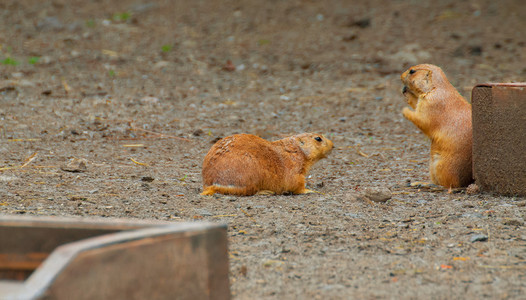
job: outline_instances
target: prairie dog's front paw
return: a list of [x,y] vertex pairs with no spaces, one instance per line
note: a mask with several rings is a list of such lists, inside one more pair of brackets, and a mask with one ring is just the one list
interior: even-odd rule
[[415,112],[408,107],[404,107],[402,110],[402,114],[406,117],[409,115],[414,113]]

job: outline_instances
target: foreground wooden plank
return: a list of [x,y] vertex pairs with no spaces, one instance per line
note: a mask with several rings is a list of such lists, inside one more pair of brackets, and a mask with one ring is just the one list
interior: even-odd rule
[[[149,224],[139,229],[116,232],[65,244],[56,248],[29,278],[22,284],[4,281],[4,286],[12,287],[0,292],[0,298],[5,299],[181,299],[230,299],[228,272],[226,226],[209,223],[157,223]],[[114,230],[115,223],[111,221],[99,223],[99,229],[107,226],[107,230]],[[8,227],[17,228],[11,222]],[[121,229],[127,227],[120,223]],[[71,232],[79,229],[72,228]],[[28,227],[26,222],[23,227]]]

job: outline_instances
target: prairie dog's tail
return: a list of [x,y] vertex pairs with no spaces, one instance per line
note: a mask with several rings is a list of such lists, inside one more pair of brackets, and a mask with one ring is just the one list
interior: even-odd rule
[[206,186],[201,194],[202,195],[212,195],[216,193],[235,195],[252,195],[256,193],[254,192],[256,191],[252,192],[246,187],[239,187],[231,185],[226,186],[214,184],[210,186]]

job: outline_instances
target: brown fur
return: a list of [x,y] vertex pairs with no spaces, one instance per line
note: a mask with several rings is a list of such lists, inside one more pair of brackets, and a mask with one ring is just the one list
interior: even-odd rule
[[[272,142],[250,134],[240,134],[227,137],[220,140],[211,148],[204,160],[202,173],[203,181],[203,190],[202,195],[211,195],[215,193],[242,195],[253,195],[257,193],[274,193],[279,194],[288,193],[299,194],[312,192],[305,188],[305,177],[312,165],[329,154],[333,147],[333,143],[322,135],[313,133],[304,133]],[[315,139],[321,137],[321,142]]]
[[439,67],[428,64],[420,64],[410,68],[401,75],[401,79],[404,84],[403,93],[407,102],[414,110],[405,107],[402,112],[405,118],[411,121],[425,134],[431,139],[430,166],[430,172],[431,180],[435,183],[449,188],[466,186],[473,182],[472,175],[472,129],[471,106],[450,83],[443,72]]

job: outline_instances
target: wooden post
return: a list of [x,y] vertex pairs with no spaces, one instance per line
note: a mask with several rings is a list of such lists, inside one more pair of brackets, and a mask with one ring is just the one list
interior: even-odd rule
[[472,92],[473,143],[473,174],[476,182],[482,190],[510,196],[526,196],[526,83],[488,83],[477,85]]

